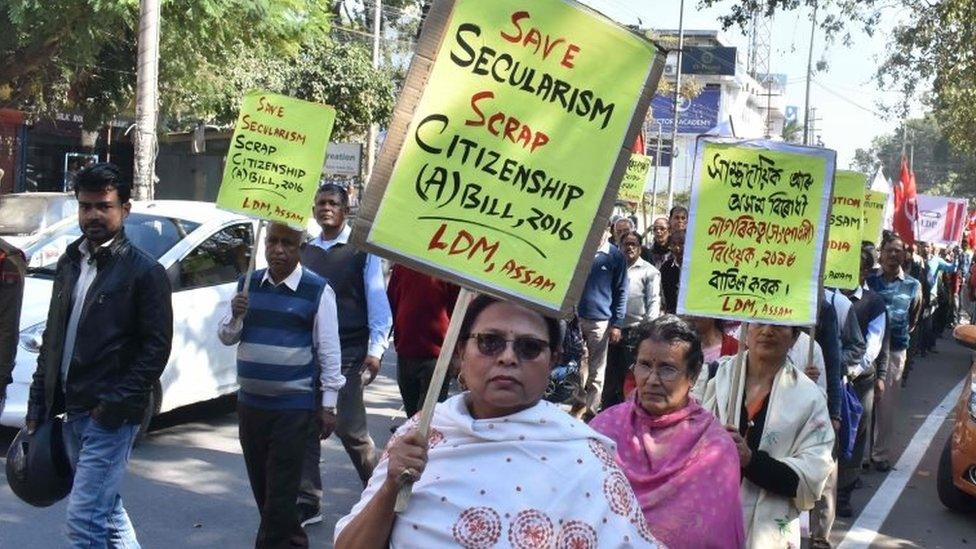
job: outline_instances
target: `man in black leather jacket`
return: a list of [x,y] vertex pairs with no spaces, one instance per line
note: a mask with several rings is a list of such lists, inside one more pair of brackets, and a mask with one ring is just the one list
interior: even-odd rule
[[79,205],[79,222],[84,236],[70,245],[58,261],[48,316],[29,399],[26,428],[32,433],[39,423],[65,412],[64,435],[66,451],[76,473],[68,504],[68,536],[71,546],[105,546],[108,540],[123,541],[122,546],[138,546],[133,529],[118,493],[128,457],[149,397],[169,358],[173,326],[170,284],[162,265],[130,243],[122,226],[131,206],[129,199],[131,187],[111,164],[96,164],[78,172],[75,191]]

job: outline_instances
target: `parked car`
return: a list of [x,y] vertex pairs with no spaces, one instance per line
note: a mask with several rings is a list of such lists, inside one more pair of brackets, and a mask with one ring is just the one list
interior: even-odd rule
[[78,208],[76,198],[72,193],[50,192],[29,192],[0,195],[0,237],[17,247],[23,247],[40,232],[66,218],[75,216]]
[[[940,457],[937,479],[937,488],[940,501],[948,508],[954,511],[965,512],[976,511],[976,356],[974,356],[969,376],[955,409],[954,427]],[[970,349],[976,350],[976,326],[965,325],[955,328],[954,335],[957,341]]]
[[[217,337],[217,326],[229,309],[229,303],[236,291],[236,282],[247,270],[257,221],[218,209],[211,203],[183,201],[135,202],[125,222],[125,234],[134,244],[159,261],[166,269],[173,287],[174,333],[170,359],[153,393],[143,421],[145,428],[153,415],[186,405],[211,399],[236,391],[236,348],[222,345]],[[8,387],[6,404],[0,412],[0,424],[16,427],[22,426],[25,420],[29,387],[36,365],[51,295],[56,262],[67,246],[81,235],[76,219],[66,219],[38,236],[25,250],[28,257],[25,297],[20,324],[20,341],[11,383]],[[263,246],[259,246],[258,267],[264,266]]]

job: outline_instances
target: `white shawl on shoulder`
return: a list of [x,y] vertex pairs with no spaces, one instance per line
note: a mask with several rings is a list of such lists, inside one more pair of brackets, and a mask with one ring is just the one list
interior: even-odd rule
[[[742,480],[741,495],[748,546],[763,549],[782,548],[799,549],[801,537],[799,519],[800,512],[811,509],[820,497],[832,465],[831,453],[834,442],[834,433],[829,417],[825,396],[818,386],[788,361],[774,378],[759,449],[790,467],[800,477],[796,497],[791,499],[767,492],[746,479]],[[724,357],[714,378],[708,382],[705,392],[703,407],[717,416],[724,426],[733,422],[726,416],[731,391],[734,357]],[[736,411],[741,409],[745,383],[744,361],[741,377],[743,381],[735,398],[737,402]]]
[[[497,548],[606,548],[629,547],[653,548],[659,546],[646,524],[643,513],[626,478],[614,461],[614,443],[545,400],[528,409],[506,417],[476,420],[469,413],[463,393],[436,406],[429,438],[428,464],[420,480],[414,486],[409,508],[395,519],[390,547],[438,548],[442,547]],[[360,500],[336,525],[335,537],[365,508],[387,475],[387,460],[384,454]],[[415,428],[416,420],[409,421],[398,430],[391,441]]]

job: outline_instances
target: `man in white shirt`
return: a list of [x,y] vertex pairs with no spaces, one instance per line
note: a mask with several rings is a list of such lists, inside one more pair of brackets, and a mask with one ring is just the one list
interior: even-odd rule
[[327,438],[336,427],[336,401],[345,381],[340,372],[340,355],[335,293],[324,279],[299,265],[299,252],[304,233],[274,222],[269,226],[265,242],[268,268],[256,271],[249,279],[240,281],[239,292],[232,301],[231,312],[220,324],[217,335],[225,345],[237,344],[239,433],[249,479],[261,517],[256,547],[308,547],[308,539],[303,529],[297,499],[306,443],[308,437]]
[[[365,487],[377,462],[375,445],[368,431],[363,394],[364,387],[373,381],[379,371],[382,357],[387,347],[392,317],[379,257],[364,252],[349,244],[351,229],[346,223],[349,207],[349,199],[345,188],[332,184],[325,184],[317,191],[313,211],[322,233],[302,247],[301,262],[304,267],[328,280],[336,294],[343,374],[347,381],[339,395],[337,433]],[[299,497],[305,525],[321,521],[320,506],[322,487],[320,467],[321,446],[317,438],[309,438]]]

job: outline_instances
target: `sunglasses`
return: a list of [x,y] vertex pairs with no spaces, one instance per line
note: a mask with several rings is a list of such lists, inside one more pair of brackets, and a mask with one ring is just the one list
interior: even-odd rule
[[469,334],[468,339],[475,339],[477,347],[480,353],[489,357],[495,357],[501,354],[506,349],[508,342],[512,343],[515,354],[521,360],[532,360],[538,358],[549,346],[549,342],[529,336],[519,336],[513,339],[507,339],[500,334],[488,333]]

